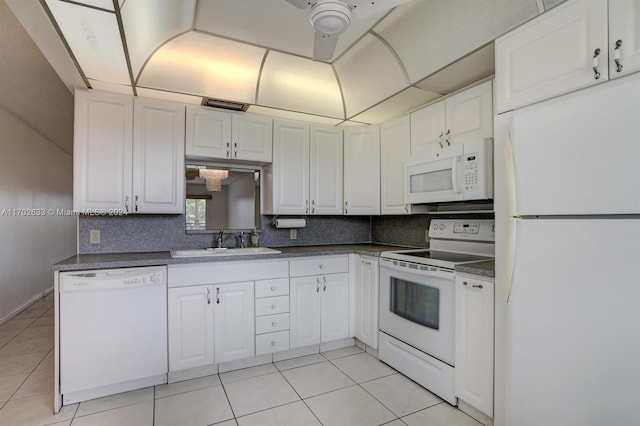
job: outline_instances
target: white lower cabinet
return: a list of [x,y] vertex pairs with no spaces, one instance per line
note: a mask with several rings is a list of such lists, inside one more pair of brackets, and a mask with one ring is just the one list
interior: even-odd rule
[[214,311],[211,298],[212,286],[193,286],[193,287],[168,288],[168,316],[169,356],[169,371],[174,371],[207,365],[214,363]]
[[216,305],[214,309],[215,362],[219,363],[255,356],[254,335],[255,326],[254,317],[254,282],[241,282],[240,283],[226,284],[215,286],[215,293]]
[[493,279],[468,275],[457,274],[455,284],[455,395],[462,400],[490,417],[493,417],[494,351],[494,284]]
[[290,321],[290,342],[291,348],[302,347],[339,339],[349,337],[349,289],[348,256],[319,257],[291,260],[290,265],[291,276],[290,285],[291,316]]
[[355,337],[372,348],[378,349],[378,310],[379,288],[379,276],[378,259],[374,257],[362,256],[357,256],[357,267],[355,281]]
[[[169,368],[170,372],[232,361],[256,356],[257,324],[261,327],[259,333],[288,331],[288,318],[280,317],[283,313],[288,316],[288,260],[283,260],[247,262],[243,261],[172,265],[168,266],[168,312]],[[256,322],[256,312],[267,312],[271,318],[269,324],[276,322],[276,327],[271,330],[265,329],[266,323]],[[283,338],[279,336],[279,349],[284,347]]]

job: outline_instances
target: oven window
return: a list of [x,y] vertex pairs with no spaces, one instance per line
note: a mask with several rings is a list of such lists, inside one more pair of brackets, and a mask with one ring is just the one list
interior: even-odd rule
[[390,310],[395,314],[408,320],[436,330],[439,329],[439,302],[440,290],[436,288],[392,277],[391,276],[390,297]]

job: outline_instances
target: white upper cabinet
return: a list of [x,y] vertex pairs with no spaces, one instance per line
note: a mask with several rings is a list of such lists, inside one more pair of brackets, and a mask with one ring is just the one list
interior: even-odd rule
[[344,215],[380,215],[380,131],[378,126],[359,126],[359,127],[344,128]]
[[91,91],[76,91],[74,143],[74,208],[100,210],[119,209],[128,213],[184,213],[184,134],[185,124],[184,105],[169,102]]
[[381,214],[388,214],[399,215],[411,213],[411,205],[404,202],[404,162],[410,155],[410,116],[407,115],[400,118],[384,124],[380,126],[381,172]]
[[133,213],[184,213],[184,152],[185,108],[182,104],[135,97],[134,102],[133,151]]
[[274,120],[274,153],[273,164],[267,168],[266,195],[265,212],[275,214],[301,214],[334,215],[342,214],[343,164],[343,147],[342,130],[331,126],[311,125],[302,122]]
[[[575,0],[568,1],[496,40],[496,107],[498,113],[512,110],[545,99],[608,80],[609,45],[607,31],[607,2],[603,0]],[[635,20],[633,27],[637,26],[637,14]],[[630,39],[628,44],[634,45]]]
[[610,50],[609,74],[610,78],[615,78],[640,70],[640,1],[636,0],[609,0],[609,52]]
[[490,80],[457,93],[441,101],[411,113],[411,155],[424,151],[459,143],[482,140],[493,136],[493,87]]
[[74,177],[73,204],[75,210],[88,209],[118,209],[125,211],[131,200],[133,125],[133,97],[124,95],[79,90],[75,91],[74,145]]
[[188,158],[201,159],[227,159],[262,162],[267,163],[272,162],[272,130],[273,122],[271,118],[242,113],[236,113],[197,106],[187,106],[186,121],[186,146],[185,153]]
[[274,160],[272,165],[267,168],[267,180],[265,188],[266,197],[265,210],[266,214],[308,214],[310,210],[309,189],[309,124],[301,122],[274,120]]
[[310,213],[321,215],[342,215],[343,189],[343,134],[342,129],[331,126],[310,125],[310,176],[309,180],[310,186],[309,190],[311,201]]

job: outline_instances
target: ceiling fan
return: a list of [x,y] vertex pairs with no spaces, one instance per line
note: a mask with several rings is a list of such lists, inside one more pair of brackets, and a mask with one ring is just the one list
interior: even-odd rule
[[335,50],[339,34],[345,31],[351,23],[351,18],[360,19],[380,13],[411,0],[304,0],[286,0],[300,9],[310,8],[310,21],[315,31],[313,59],[321,61],[329,61]]

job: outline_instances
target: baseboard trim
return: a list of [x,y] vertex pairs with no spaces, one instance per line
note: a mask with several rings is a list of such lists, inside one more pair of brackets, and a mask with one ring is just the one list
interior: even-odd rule
[[53,292],[54,288],[52,286],[39,293],[35,295],[30,299],[21,305],[15,308],[10,312],[1,318],[0,319],[0,326],[6,322],[7,322],[27,308],[37,302],[41,300],[49,294]]

